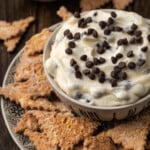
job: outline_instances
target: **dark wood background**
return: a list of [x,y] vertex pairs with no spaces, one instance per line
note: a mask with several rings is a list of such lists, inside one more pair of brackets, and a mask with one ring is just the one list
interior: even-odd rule
[[[31,0],[0,0],[0,20],[12,21],[27,17],[27,16],[31,15],[35,17],[36,19],[35,23],[31,25],[29,29],[27,30],[22,39],[18,45],[14,53],[8,53],[7,54],[6,49],[0,40],[0,87],[2,84],[2,82],[6,71],[11,61],[23,46],[26,40],[34,34],[41,30],[42,28],[47,27],[61,21],[61,20],[56,14],[56,12],[61,5],[65,5],[69,10],[73,12],[77,10],[80,10],[79,5],[79,0],[57,0],[53,2],[38,2]],[[3,120],[1,113],[0,114],[0,150],[19,150],[19,149],[13,141],[8,132]],[[145,17],[150,19],[150,1],[148,0],[134,0],[134,2],[126,8],[126,10],[133,11],[134,11]],[[111,1],[110,3],[104,6],[103,8],[113,8]]]

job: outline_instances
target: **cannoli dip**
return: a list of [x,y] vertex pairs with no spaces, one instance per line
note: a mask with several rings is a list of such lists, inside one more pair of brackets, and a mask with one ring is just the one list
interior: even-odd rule
[[93,11],[85,12],[81,14],[77,12],[65,22],[63,23],[56,36],[50,52],[50,56],[45,65],[49,73],[57,84],[68,96],[81,103],[89,105],[108,107],[126,105],[140,100],[143,96],[147,95],[150,89],[150,29],[149,25],[145,19],[136,13],[117,10],[95,10]]

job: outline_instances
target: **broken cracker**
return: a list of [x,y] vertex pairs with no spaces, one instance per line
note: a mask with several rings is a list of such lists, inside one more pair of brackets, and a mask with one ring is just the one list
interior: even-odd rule
[[129,5],[133,0],[113,0],[113,4],[116,9],[123,9]]
[[[36,111],[28,111],[28,113],[32,114],[38,120],[38,124],[40,132],[41,133],[30,131],[32,130],[25,130],[24,134],[28,136],[37,148],[38,149],[43,148],[40,146],[42,146],[38,141],[39,139],[35,137],[40,136],[41,136],[43,141],[48,147],[45,148],[47,149],[57,149],[59,148],[69,150],[69,149],[73,149],[74,145],[78,144],[81,141],[86,137],[92,135],[92,134],[96,129],[100,123],[94,122],[89,121],[88,119],[80,118],[76,118],[67,114],[58,113],[54,112]],[[26,132],[29,131],[31,132]]]
[[81,0],[80,2],[80,6],[82,10],[82,11],[86,11],[91,10],[98,8],[102,6],[108,2],[110,1],[108,0]]
[[146,139],[150,129],[150,110],[147,109],[147,110],[140,115],[136,116],[135,118],[131,120],[131,119],[113,128],[108,130],[107,132],[107,136],[111,137],[115,144],[122,144],[123,148],[127,149],[140,150],[144,150],[144,146],[146,145]]
[[100,134],[96,136],[90,136],[86,138],[85,139],[83,145],[83,150],[97,150],[95,149],[102,150],[117,150],[116,146],[114,144],[110,138],[105,136],[103,136]]
[[25,54],[29,56],[30,56],[42,53],[46,43],[51,33],[50,32],[48,28],[43,29],[40,33],[38,33],[36,34],[29,39],[26,43],[23,49]]
[[61,6],[59,9],[58,11],[57,9],[57,15],[62,18],[63,21],[69,20],[67,19],[69,18],[73,15],[70,11],[69,12],[65,6]]

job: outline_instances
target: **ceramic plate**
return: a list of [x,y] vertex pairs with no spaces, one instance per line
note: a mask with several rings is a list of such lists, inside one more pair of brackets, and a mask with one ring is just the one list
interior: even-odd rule
[[[35,148],[27,137],[22,134],[16,134],[14,130],[16,126],[17,123],[21,117],[24,113],[24,110],[19,106],[14,103],[7,100],[3,98],[1,98],[1,108],[3,117],[6,125],[11,136],[15,142],[21,150],[35,150]],[[10,83],[13,83],[14,81],[14,79],[13,79],[17,64],[18,64],[19,60],[20,57],[23,51],[24,50],[21,50],[12,61],[6,73],[4,78],[3,85],[4,86]],[[53,31],[61,24],[59,23],[49,27],[50,31]]]

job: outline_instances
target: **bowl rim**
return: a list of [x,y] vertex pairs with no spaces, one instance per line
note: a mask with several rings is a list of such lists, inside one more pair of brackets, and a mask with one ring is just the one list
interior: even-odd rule
[[[87,105],[76,100],[66,94],[57,84],[53,79],[49,73],[48,73],[45,63],[47,59],[47,53],[49,52],[50,55],[50,49],[49,44],[50,46],[57,33],[63,24],[64,23],[60,23],[56,28],[51,34],[44,48],[43,55],[43,61],[44,71],[48,80],[50,83],[53,89],[55,90],[62,96],[66,99],[77,105],[91,109],[100,110],[117,110],[130,108],[134,106],[134,107],[148,101],[149,103],[150,99],[150,94],[147,94],[147,95],[132,103],[127,104],[123,105],[115,106],[101,106]],[[145,20],[150,24],[150,20],[148,19]],[[109,9],[106,11],[111,11],[115,9]],[[107,10],[105,9],[100,9],[105,11]]]

